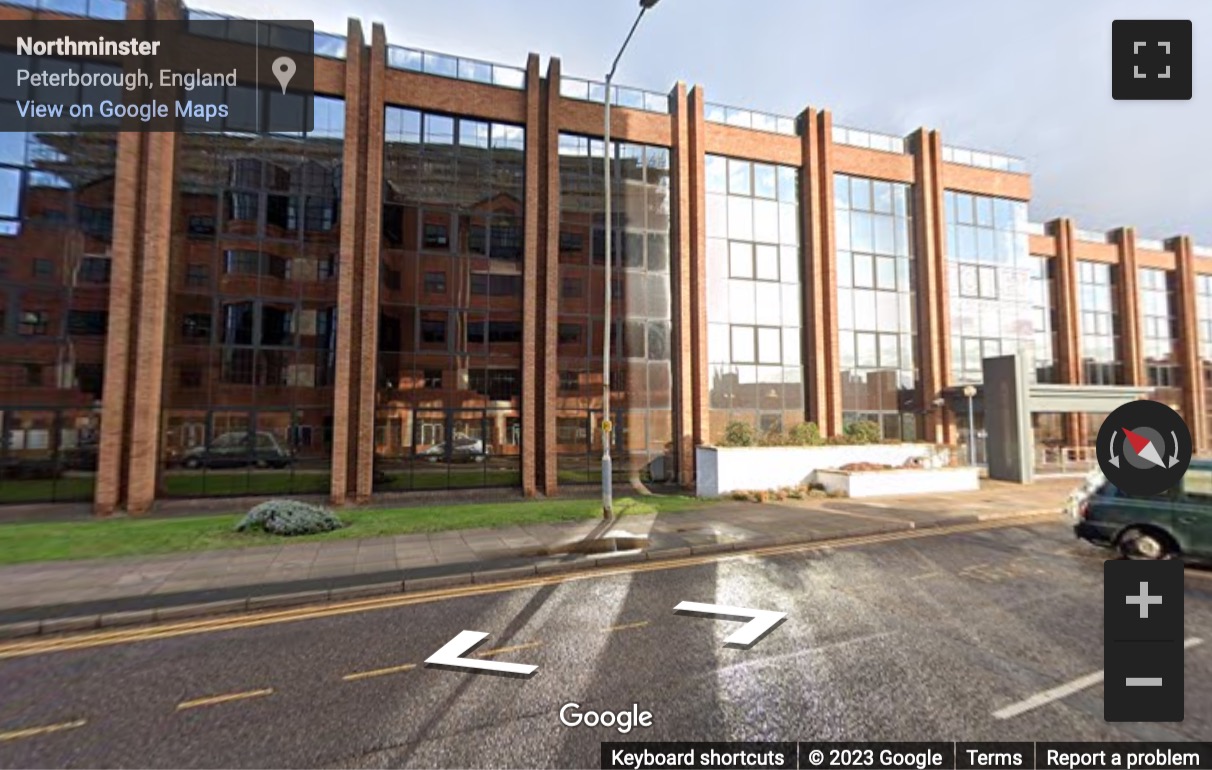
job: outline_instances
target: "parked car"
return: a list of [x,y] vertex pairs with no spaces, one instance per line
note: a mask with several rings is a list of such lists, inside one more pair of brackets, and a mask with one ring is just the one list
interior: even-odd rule
[[[272,433],[262,431],[252,434],[245,432],[230,432],[219,435],[207,446],[199,446],[188,450],[180,456],[179,462],[188,469],[243,467],[253,465],[258,467],[285,468],[294,461]],[[255,434],[255,446],[251,444]]]
[[1099,473],[1091,475],[1070,497],[1068,511],[1073,520],[1075,535],[1097,545],[1117,549],[1127,559],[1161,559],[1179,557],[1196,561],[1212,561],[1212,460],[1192,460],[1186,474],[1178,485],[1162,494],[1150,497],[1131,497],[1124,494]]
[[[484,462],[488,453],[483,441],[466,436],[456,436],[449,451],[449,462]],[[448,451],[447,445],[444,441],[418,453],[418,456],[430,462],[437,462],[447,458]]]

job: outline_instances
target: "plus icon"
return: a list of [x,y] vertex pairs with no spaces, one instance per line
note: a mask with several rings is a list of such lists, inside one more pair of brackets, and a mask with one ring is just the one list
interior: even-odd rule
[[1112,97],[1117,100],[1186,100],[1192,97],[1192,23],[1188,20],[1115,20],[1112,29]]
[[1135,604],[1139,606],[1139,617],[1146,620],[1149,616],[1149,606],[1155,604],[1160,605],[1164,602],[1161,596],[1150,596],[1148,592],[1148,582],[1142,581],[1139,585],[1140,594],[1136,596],[1130,595],[1126,597],[1126,604]]

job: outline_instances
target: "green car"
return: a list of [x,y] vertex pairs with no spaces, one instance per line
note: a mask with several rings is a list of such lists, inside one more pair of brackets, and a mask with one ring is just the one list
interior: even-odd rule
[[1180,557],[1193,561],[1212,561],[1212,460],[1192,460],[1180,484],[1160,495],[1144,498],[1126,496],[1096,470],[1070,498],[1067,511],[1074,520],[1076,536],[1095,544],[1118,549],[1125,558],[1153,560]]

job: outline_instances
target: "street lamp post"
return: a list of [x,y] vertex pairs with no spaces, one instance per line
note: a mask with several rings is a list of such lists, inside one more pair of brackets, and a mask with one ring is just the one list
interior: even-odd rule
[[640,0],[640,11],[616,57],[605,80],[604,141],[605,246],[605,286],[603,351],[602,442],[602,502],[603,518],[608,519],[613,516],[612,486],[613,476],[612,458],[610,453],[612,425],[611,420],[611,359],[613,266],[612,261],[613,222],[612,205],[612,166],[611,127],[612,81],[619,62],[645,13],[660,0]]
[[976,466],[976,452],[974,422],[974,411],[973,400],[978,390],[973,385],[966,385],[962,391],[968,402],[968,426],[969,462],[970,466]]

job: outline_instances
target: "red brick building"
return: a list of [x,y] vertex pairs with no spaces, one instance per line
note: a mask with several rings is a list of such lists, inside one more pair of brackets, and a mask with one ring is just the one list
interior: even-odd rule
[[[170,133],[8,134],[0,158],[0,501],[93,500],[97,512],[146,511],[158,498],[212,495],[324,493],[337,503],[391,491],[494,486],[550,495],[567,485],[596,482],[600,447],[605,227],[614,227],[612,412],[618,477],[691,483],[696,445],[714,441],[731,420],[774,432],[811,420],[830,436],[857,419],[876,421],[885,437],[957,443],[968,439],[959,388],[978,379],[981,358],[1015,351],[1032,357],[1043,382],[1148,385],[1185,415],[1200,448],[1209,447],[1206,361],[1212,359],[1212,253],[1179,234],[1163,242],[1140,238],[1133,227],[1088,234],[1064,217],[1042,226],[1026,221],[1032,179],[1017,159],[948,146],[934,129],[896,138],[837,126],[826,108],[779,117],[712,104],[703,86],[675,85],[666,95],[618,87],[613,115],[614,222],[604,217],[603,87],[562,74],[558,58],[517,68],[402,48],[351,20],[345,38],[317,34],[315,130],[303,137]],[[1087,445],[1091,419],[1046,414],[1036,419],[1038,444]],[[130,17],[181,18],[190,12],[170,1],[130,2]],[[86,11],[110,18],[122,9],[110,0],[89,0]],[[4,19],[53,13],[4,5]]]

